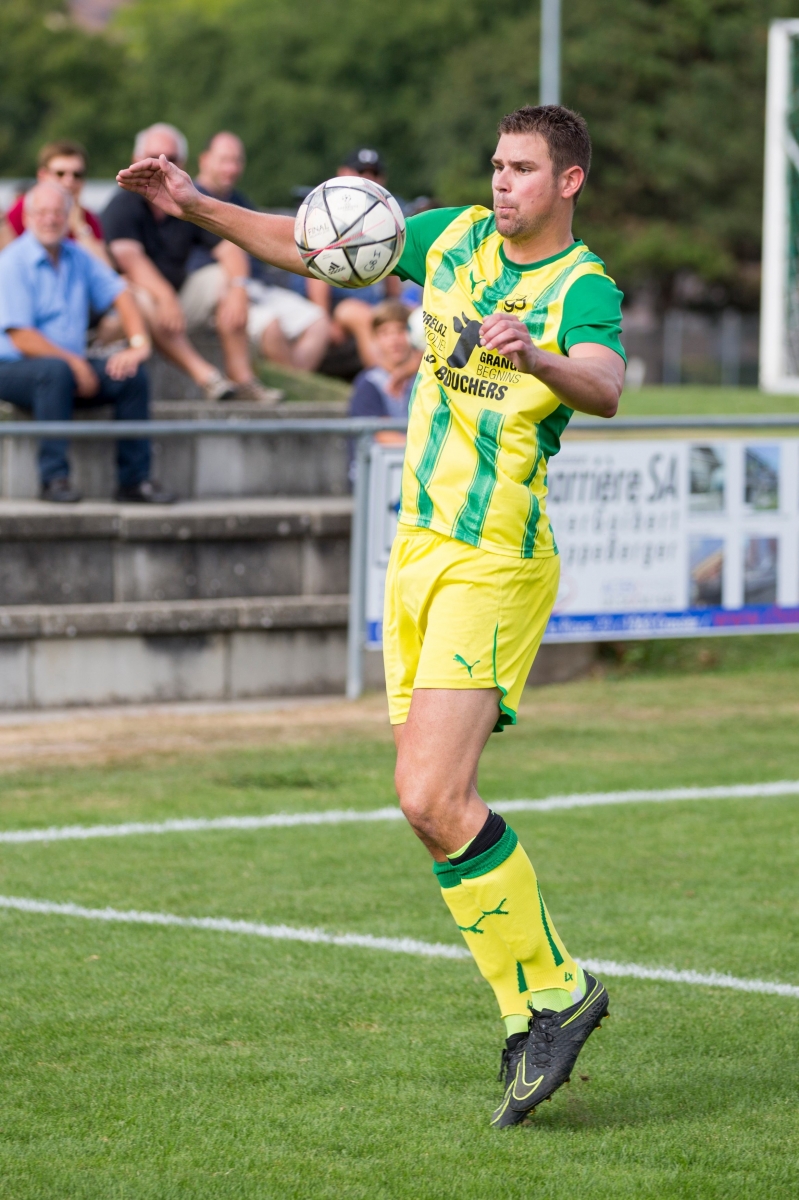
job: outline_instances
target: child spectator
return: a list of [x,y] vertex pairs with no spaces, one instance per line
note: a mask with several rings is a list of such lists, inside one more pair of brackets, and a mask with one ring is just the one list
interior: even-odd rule
[[[79,205],[89,160],[84,147],[78,142],[67,139],[60,139],[43,146],[37,157],[37,182],[55,182],[69,193],[73,201],[70,212],[68,237],[74,240],[95,257],[111,266],[100,221],[95,214]],[[20,195],[8,211],[0,229],[0,248],[4,247],[25,231],[24,195]]]
[[[386,300],[372,309],[371,333],[378,360],[377,365],[363,370],[355,379],[350,399],[349,410],[351,416],[366,417],[406,418],[413,384],[422,356],[413,346],[408,329],[409,310],[398,301]],[[404,441],[404,436],[394,431],[388,431],[377,435],[377,440],[390,443]]]

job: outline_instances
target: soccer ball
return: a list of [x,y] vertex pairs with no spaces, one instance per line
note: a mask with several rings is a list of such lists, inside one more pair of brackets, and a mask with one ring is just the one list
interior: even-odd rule
[[335,285],[350,288],[362,287],[382,279],[395,268],[405,245],[405,221],[397,202],[388,191],[376,183],[356,176],[333,178],[321,184],[310,193],[300,208],[295,221],[295,241],[303,262],[313,276]]

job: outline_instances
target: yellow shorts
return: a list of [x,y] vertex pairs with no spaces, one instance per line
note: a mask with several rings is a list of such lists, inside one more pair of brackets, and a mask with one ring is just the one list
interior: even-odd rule
[[406,721],[414,688],[464,690],[497,687],[501,693],[499,726],[516,723],[516,709],[556,598],[559,579],[559,557],[517,559],[488,552],[427,529],[400,525],[392,547],[386,581],[383,639],[386,678],[391,724],[400,724]]

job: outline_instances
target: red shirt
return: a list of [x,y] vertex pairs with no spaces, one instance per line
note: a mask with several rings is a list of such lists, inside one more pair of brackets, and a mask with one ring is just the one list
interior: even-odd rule
[[[6,217],[16,236],[20,236],[25,230],[23,215],[24,196],[20,196],[8,211]],[[103,230],[97,217],[90,211],[82,208],[81,211],[94,236],[100,241],[104,240]],[[72,238],[73,234],[69,232],[67,236]]]

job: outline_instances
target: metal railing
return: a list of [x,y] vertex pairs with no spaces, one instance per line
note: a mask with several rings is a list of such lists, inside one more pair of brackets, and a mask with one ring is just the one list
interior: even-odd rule
[[[346,436],[371,435],[381,431],[405,431],[408,423],[403,419],[361,418],[232,418],[184,420],[117,421],[87,420],[52,422],[20,421],[0,421],[0,437],[56,437],[88,439],[102,439],[127,437],[222,436],[301,434],[336,434]],[[739,415],[639,416],[616,417],[611,420],[599,417],[577,416],[570,421],[567,431],[640,432],[667,430],[782,428],[799,428],[799,413],[769,413],[760,415],[744,414]]]
[[[328,434],[356,438],[356,466],[351,533],[346,692],[348,698],[356,699],[363,691],[363,653],[365,638],[365,591],[369,482],[368,477],[369,449],[373,437],[378,432],[407,430],[407,422],[402,419],[363,418],[274,418],[128,421],[80,420],[73,422],[0,421],[0,438],[40,437],[45,436],[75,439],[121,439],[133,437],[222,436],[263,435],[267,436]],[[759,428],[799,428],[799,414],[616,417],[612,420],[585,416],[575,417],[570,423],[569,430],[602,433],[707,430],[749,430]]]

